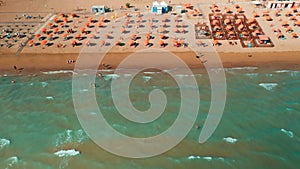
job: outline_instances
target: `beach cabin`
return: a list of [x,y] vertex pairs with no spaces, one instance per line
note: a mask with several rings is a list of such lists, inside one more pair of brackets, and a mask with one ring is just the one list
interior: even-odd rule
[[270,43],[270,38],[268,36],[264,35],[260,35],[258,36],[259,38],[259,42],[262,44],[266,44]]
[[160,14],[167,13],[169,10],[168,4],[164,1],[163,0],[160,4],[158,1],[154,1],[152,5],[151,12],[158,14]]
[[157,13],[158,9],[159,6],[160,8],[160,4],[156,1],[154,1],[152,5],[152,9],[150,10],[154,13]]
[[106,11],[106,10],[104,5],[100,5],[98,6],[92,6],[91,10],[93,14],[94,13],[105,13]]
[[160,5],[162,8],[162,13],[168,13],[169,9],[168,8],[168,4],[164,1],[163,0],[160,4]]
[[299,5],[299,2],[297,1],[285,0],[287,1],[269,1],[267,5],[267,8],[271,9],[274,8],[272,9],[277,8],[292,8],[296,5]]
[[182,6],[176,6],[176,8],[175,9],[177,14],[181,14],[182,12]]

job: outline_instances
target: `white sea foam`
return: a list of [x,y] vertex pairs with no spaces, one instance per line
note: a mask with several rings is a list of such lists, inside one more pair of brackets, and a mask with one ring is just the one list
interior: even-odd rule
[[195,75],[185,74],[176,74],[175,76],[183,78],[181,77],[193,77]]
[[251,78],[254,78],[258,76],[258,73],[246,73],[246,77],[247,76]]
[[203,157],[203,159],[208,160],[209,160],[209,161],[213,159],[212,157]]
[[58,74],[69,73],[73,73],[73,71],[71,70],[59,70],[57,71],[52,71],[42,72],[42,74]]
[[131,74],[124,74],[124,77],[131,77],[133,75]]
[[201,159],[201,156],[192,156],[194,155],[188,157],[189,160],[197,159]]
[[105,74],[104,76],[103,74],[103,78],[106,80],[115,80],[119,78],[121,76],[117,74]]
[[279,85],[276,83],[261,83],[258,85],[264,88],[269,91],[273,89],[277,86]]
[[255,70],[259,68],[255,67],[232,67],[234,68],[229,68],[227,69],[240,70]]
[[291,71],[289,70],[278,70],[274,72],[278,73],[286,73]]
[[147,82],[151,80],[153,78],[150,76],[143,76],[144,82]]
[[9,168],[13,167],[13,165],[19,162],[19,158],[16,156],[11,156],[13,157],[9,157],[9,158],[5,160],[5,162],[7,165],[5,169],[11,169]]
[[216,159],[224,161],[225,159],[222,157],[218,157],[204,156],[204,157],[196,155],[192,155],[187,157],[188,160],[192,160],[201,159],[210,161]]
[[48,84],[47,82],[46,82],[41,82],[42,87],[44,88],[49,85]]
[[229,143],[232,143],[233,144],[237,142],[238,140],[238,139],[231,137],[225,137],[227,138],[223,138],[223,140]]
[[0,138],[0,150],[11,143],[10,140],[3,138],[4,139]]
[[87,136],[82,129],[77,130],[73,131],[73,130],[68,129],[63,132],[58,134],[58,135],[56,139],[56,146],[60,146],[61,145],[70,143],[74,143],[79,145],[80,144],[88,138]]
[[284,133],[291,138],[295,137],[294,136],[293,132],[285,129],[281,129],[280,131]]
[[50,100],[54,100],[54,97],[50,96],[47,96],[46,99]]
[[264,75],[268,77],[273,77],[273,74],[269,73]]
[[68,157],[75,156],[80,154],[80,151],[78,151],[74,149],[69,149],[71,150],[61,150],[54,153],[56,156],[61,157]]
[[142,72],[145,74],[154,74],[158,72],[156,72]]
[[88,89],[82,89],[78,90],[81,92],[88,92]]

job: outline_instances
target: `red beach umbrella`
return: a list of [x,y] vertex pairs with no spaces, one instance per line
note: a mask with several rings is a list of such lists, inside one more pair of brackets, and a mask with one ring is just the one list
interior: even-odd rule
[[41,34],[36,34],[35,37],[39,39],[41,36]]
[[54,28],[53,31],[55,34],[58,33],[59,29],[58,28]]
[[64,38],[68,36],[68,35],[69,34],[66,33],[62,34],[62,38],[63,36]]
[[266,16],[266,20],[268,21],[272,21],[272,20],[271,16],[267,15],[269,16]]
[[76,39],[80,39],[81,38],[81,34],[77,34],[75,37]]
[[101,40],[100,43],[103,47],[106,43],[106,41],[105,40]]
[[98,22],[97,25],[98,27],[102,27],[103,26],[103,22]]
[[29,40],[28,43],[31,47],[34,43],[34,40]]
[[288,22],[286,21],[284,21],[280,24],[283,26],[287,26],[288,24]]
[[42,30],[42,33],[46,33],[47,31],[47,29],[46,28],[42,28],[41,32]]
[[66,24],[68,22],[68,18],[65,18],[63,19]]
[[90,38],[93,39],[96,37],[94,34],[90,34]]
[[73,46],[77,44],[77,41],[75,40],[74,39],[71,43]]

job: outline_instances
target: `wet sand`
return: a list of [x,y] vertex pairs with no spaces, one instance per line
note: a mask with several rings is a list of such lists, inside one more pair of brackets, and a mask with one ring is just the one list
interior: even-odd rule
[[[14,74],[20,72],[13,69],[16,65],[18,69],[23,67],[22,73],[37,73],[46,71],[65,70],[73,70],[76,63],[67,63],[68,60],[76,60],[78,56],[78,53],[59,54],[33,54],[27,53],[18,55],[4,54],[0,55],[0,71],[3,73],[7,73]],[[220,52],[219,56],[223,64],[223,68],[244,67],[256,67],[266,69],[295,69],[299,68],[300,64],[300,57],[298,52],[268,52],[236,53],[226,53]],[[211,61],[209,57],[204,55],[201,59],[197,58],[195,52],[178,52],[173,53],[180,58],[192,69],[204,69],[204,65]],[[108,69],[102,66],[103,64],[110,65],[111,69],[116,69],[121,61],[131,54],[130,52],[126,53],[117,53],[111,52],[106,55],[102,62],[98,64],[100,69]],[[126,68],[130,69],[135,68],[139,65],[132,64],[126,66]],[[160,62],[160,64],[164,62],[163,58]]]

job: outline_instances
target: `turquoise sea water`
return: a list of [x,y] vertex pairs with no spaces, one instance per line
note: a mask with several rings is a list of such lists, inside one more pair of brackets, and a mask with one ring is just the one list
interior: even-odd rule
[[[0,83],[0,169],[34,169],[47,168],[51,169],[64,168],[76,169],[83,168],[100,168],[111,169],[141,168],[150,169],[159,168],[163,169],[186,168],[224,168],[250,169],[257,168],[263,169],[276,168],[281,169],[298,168],[300,156],[300,70],[261,70],[253,68],[226,69],[227,87],[227,97],[225,110],[221,122],[212,137],[205,144],[199,144],[197,140],[206,117],[210,104],[210,86],[208,76],[205,72],[195,74],[199,87],[201,98],[199,113],[196,122],[200,127],[200,129],[193,128],[182,142],[171,150],[161,155],[145,159],[132,159],[119,157],[111,154],[98,147],[86,134],[80,125],[73,107],[72,92],[72,75],[68,73],[51,73],[35,75],[11,76],[1,75]],[[106,75],[101,79],[97,79],[96,95],[101,109],[107,121],[117,130],[127,135],[141,137],[156,135],[170,127],[177,116],[180,100],[178,88],[175,82],[165,73],[140,73],[132,83],[130,96],[133,104],[138,110],[145,110],[149,108],[148,95],[152,89],[161,89],[167,94],[168,102],[164,115],[152,123],[143,125],[138,125],[134,123],[128,123],[117,111],[112,101],[110,87],[111,81],[118,75]],[[15,80],[16,84],[11,84],[10,80]],[[177,75],[184,79],[186,75]],[[91,86],[87,85],[87,90],[91,90]]]

